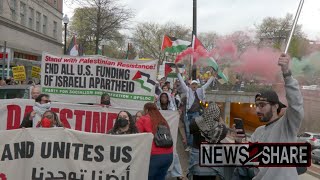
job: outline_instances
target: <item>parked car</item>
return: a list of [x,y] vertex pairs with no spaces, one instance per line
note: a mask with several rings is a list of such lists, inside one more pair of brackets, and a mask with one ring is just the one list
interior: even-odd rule
[[320,162],[320,149],[314,149],[311,153],[311,155],[312,163],[317,164],[319,164]]
[[320,147],[320,134],[318,133],[305,132],[299,135],[298,136],[298,142],[307,142],[311,144],[313,150],[314,149],[319,149]]
[[27,99],[31,99],[31,91],[33,87],[32,85],[7,85],[5,86],[1,86],[0,89],[0,99],[11,99],[18,98]]

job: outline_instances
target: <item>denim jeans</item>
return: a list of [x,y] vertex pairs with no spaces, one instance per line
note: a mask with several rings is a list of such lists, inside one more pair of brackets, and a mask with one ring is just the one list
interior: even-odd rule
[[173,156],[173,165],[171,171],[168,171],[168,173],[167,178],[174,177],[182,177],[183,175],[181,166],[178,154],[176,153],[174,153]]
[[199,112],[194,112],[190,113],[187,113],[187,117],[185,119],[185,126],[186,126],[185,128],[187,140],[187,145],[191,147],[193,142],[193,137],[190,133],[190,129],[189,126],[192,120],[193,119],[199,116],[200,115]]
[[172,154],[167,154],[151,155],[149,169],[148,180],[165,180],[166,175],[169,168],[173,160],[173,154],[171,153]]

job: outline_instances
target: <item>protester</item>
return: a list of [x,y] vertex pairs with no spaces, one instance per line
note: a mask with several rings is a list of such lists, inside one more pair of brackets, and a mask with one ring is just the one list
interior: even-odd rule
[[9,85],[14,85],[13,79],[10,77],[6,79],[6,84]]
[[31,95],[32,99],[36,99],[41,93],[40,87],[38,86],[33,86],[31,91]]
[[162,92],[170,93],[169,90],[170,89],[166,86],[168,85],[163,85],[162,88]]
[[64,127],[63,123],[62,123],[58,117],[58,115],[54,112],[50,110],[48,111],[46,111],[42,116],[41,120],[38,122],[36,127],[50,128],[55,127]]
[[220,109],[216,103],[210,102],[204,110],[203,114],[197,117],[191,121],[190,128],[190,132],[193,136],[193,143],[192,148],[190,153],[189,168],[189,176],[193,176],[193,180],[215,180],[216,176],[220,176],[220,178],[223,178],[223,174],[224,170],[223,167],[199,167],[199,154],[200,144],[204,142],[211,143],[220,143],[220,141],[226,137],[228,131],[224,123],[220,122],[221,117],[220,113]]
[[156,82],[155,89],[155,93],[156,95],[160,95],[160,94],[162,90],[161,91],[159,82]]
[[166,78],[166,77],[162,77],[159,81],[159,84],[161,88],[163,88],[161,87],[165,84]]
[[35,104],[33,107],[33,111],[29,113],[24,117],[22,122],[20,126],[20,128],[27,128],[36,127],[36,126],[41,119],[42,115],[47,111],[50,110],[51,105],[49,97],[49,95],[45,94],[40,94],[35,100]]
[[[149,169],[148,179],[151,180],[164,180],[168,170],[173,160],[173,147],[163,148],[165,147],[157,147],[154,141],[152,143],[151,156],[150,160]],[[144,111],[145,115],[140,118],[136,123],[139,131],[142,132],[149,132],[155,134],[159,125],[163,125],[169,128],[169,126],[167,122],[161,114],[154,103],[146,103],[144,106]]]
[[186,97],[184,97],[186,96],[182,97],[179,109],[180,118],[179,119],[179,125],[178,129],[182,138],[182,143],[183,141],[184,146],[187,146],[187,141],[185,128],[185,124],[184,124],[186,116],[185,117],[186,112],[185,114],[186,104]]
[[105,105],[108,107],[111,106],[111,103],[109,94],[105,93],[101,95],[101,97],[100,104]]
[[0,87],[3,86],[7,85],[6,84],[6,81],[5,81],[1,79],[0,82]]
[[35,83],[31,80],[29,80],[27,84],[30,85],[35,85]]
[[137,111],[137,113],[135,115],[135,122],[136,122],[141,118],[139,117],[143,116],[143,111]]
[[164,92],[162,93],[161,93],[159,98],[158,99],[157,105],[159,110],[177,110],[176,107],[175,103],[174,101],[168,93]]
[[170,81],[166,81],[164,85],[167,86],[169,92],[171,93],[172,92],[171,88]]
[[128,111],[121,111],[119,112],[114,125],[112,129],[107,133],[109,134],[132,134],[137,133],[139,132],[136,126],[132,116]]
[[[173,166],[171,170],[169,171],[167,176],[174,177],[175,177],[178,179],[183,179],[183,174],[181,166],[179,157],[176,151],[173,154]],[[168,93],[162,93],[160,96],[160,102],[158,106],[159,110],[171,110],[175,111],[176,109],[174,105],[173,107],[173,103],[169,101],[169,97]]]
[[180,94],[177,89],[178,88],[173,88],[172,91],[171,95],[172,97],[175,101],[176,107],[179,108],[180,107],[181,99]]
[[187,100],[186,109],[187,114],[187,118],[185,118],[185,127],[187,139],[187,143],[189,147],[185,150],[189,150],[189,149],[192,145],[192,137],[190,134],[189,126],[191,120],[200,115],[200,109],[201,111],[200,105],[200,101],[204,102],[205,100],[205,90],[208,88],[215,78],[216,73],[212,73],[213,76],[207,81],[205,85],[204,85],[200,88],[198,88],[199,83],[197,80],[193,80],[191,83],[190,87],[187,86],[183,80],[181,75],[177,66],[176,67],[176,71],[177,75],[182,87],[181,87],[184,93],[186,93]]
[[[272,90],[262,91],[255,96],[256,110],[257,115],[260,121],[267,124],[257,128],[251,137],[251,142],[257,142],[262,143],[266,142],[271,143],[281,143],[296,142],[297,135],[304,116],[303,98],[299,88],[298,81],[291,76],[291,72],[289,68],[290,58],[287,54],[282,54],[279,58],[278,63],[280,66],[284,79],[286,95],[288,106],[283,116],[279,116],[281,109],[287,107],[279,101],[279,98],[276,92]],[[254,174],[253,180],[266,180],[275,179],[279,180],[283,179],[298,180],[298,174],[295,167],[280,167],[274,168],[264,167],[260,167],[253,170]],[[244,135],[236,134],[236,140],[243,142]],[[239,174],[235,174],[234,179],[239,176]],[[238,132],[243,130],[238,129],[234,129]]]

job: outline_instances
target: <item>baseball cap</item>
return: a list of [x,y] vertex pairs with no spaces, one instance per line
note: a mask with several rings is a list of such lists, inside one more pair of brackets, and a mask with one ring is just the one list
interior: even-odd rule
[[285,105],[279,101],[279,98],[277,94],[274,90],[265,90],[263,91],[262,91],[255,96],[255,101],[264,101],[273,103],[278,104],[279,104],[279,108],[278,109],[284,108],[287,106]]
[[195,84],[199,84],[200,83],[196,80],[192,80],[191,83],[192,84],[197,83]]

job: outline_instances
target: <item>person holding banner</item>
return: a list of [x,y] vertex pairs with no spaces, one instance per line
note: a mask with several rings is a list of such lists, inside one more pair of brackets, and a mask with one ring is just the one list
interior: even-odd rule
[[55,127],[64,127],[63,123],[60,120],[57,114],[54,112],[50,110],[48,111],[46,111],[43,115],[41,121],[38,122],[36,127],[50,128]]
[[40,87],[38,86],[33,86],[31,91],[31,95],[32,99],[36,99],[41,93]]
[[23,119],[22,124],[21,122],[20,128],[30,128],[35,127],[42,118],[43,114],[47,111],[50,110],[51,104],[51,102],[49,98],[49,95],[45,94],[40,94],[35,100],[35,104],[33,107],[33,111],[27,114]]
[[131,134],[138,133],[138,130],[133,119],[132,115],[127,111],[121,111],[119,112],[114,125],[112,129],[108,132],[108,134],[112,134],[116,135],[121,134]]
[[101,97],[100,104],[105,105],[108,107],[111,106],[111,102],[109,94],[105,93],[101,95]]
[[[160,147],[156,146],[155,142],[153,140],[152,144],[150,161],[149,168],[148,180],[164,180],[166,176],[168,170],[173,160],[173,146],[169,147]],[[166,128],[170,128],[167,122],[161,114],[157,107],[154,103],[146,103],[144,106],[144,111],[145,115],[143,116],[136,122],[139,132],[147,132],[155,134],[157,131],[158,125],[162,125],[168,127]]]

